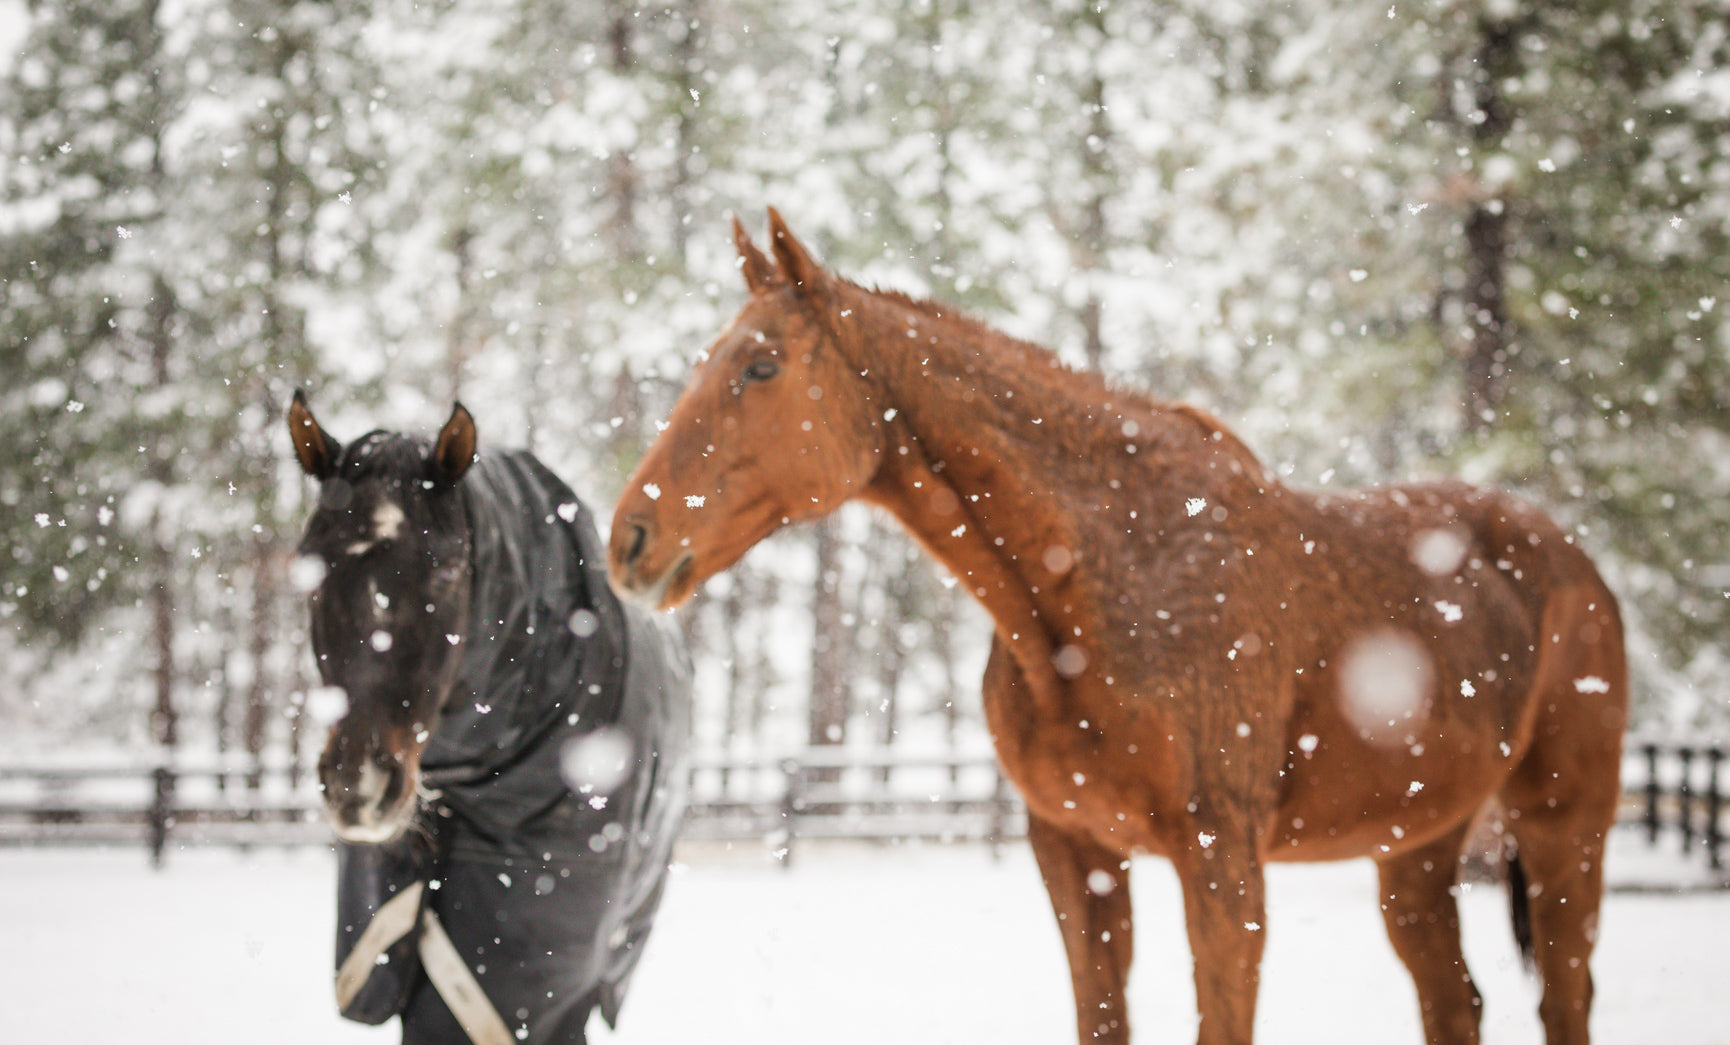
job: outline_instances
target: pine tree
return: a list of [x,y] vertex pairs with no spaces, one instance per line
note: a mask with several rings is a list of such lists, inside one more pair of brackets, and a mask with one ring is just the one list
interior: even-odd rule
[[164,139],[179,104],[155,0],[115,4],[74,2],[36,9],[25,53],[4,84],[5,207],[15,218],[0,237],[0,347],[7,379],[0,388],[1,409],[25,438],[7,441],[0,481],[0,523],[11,558],[0,607],[21,642],[77,643],[119,610],[147,603],[150,640],[139,666],[153,677],[152,720],[156,740],[171,747],[177,742],[177,638],[172,609],[182,590],[178,575],[184,503],[174,491],[181,474],[172,447],[183,416],[173,359],[181,316],[159,256],[147,245],[166,217],[169,186]]

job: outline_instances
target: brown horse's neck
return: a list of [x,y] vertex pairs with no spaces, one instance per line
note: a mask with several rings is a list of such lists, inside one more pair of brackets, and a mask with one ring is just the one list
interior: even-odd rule
[[[841,352],[874,384],[890,412],[884,462],[864,496],[896,516],[988,610],[1040,703],[1058,708],[1065,685],[1065,646],[1079,633],[1093,634],[1097,621],[1083,617],[1090,604],[1075,591],[1079,560],[1099,550],[1101,518],[1118,510],[1136,516],[1116,477],[1132,478],[1138,504],[1162,478],[1159,449],[1170,444],[1237,443],[1209,420],[1185,408],[1163,406],[1136,394],[1113,389],[1097,375],[1071,370],[1042,348],[1007,337],[976,322],[903,297],[848,287],[837,310]],[[1184,498],[1168,499],[1180,509]]]

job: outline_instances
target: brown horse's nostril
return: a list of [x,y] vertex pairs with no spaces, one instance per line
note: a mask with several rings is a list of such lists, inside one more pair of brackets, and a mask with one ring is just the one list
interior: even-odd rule
[[624,558],[626,564],[633,564],[639,560],[646,547],[648,539],[648,531],[643,525],[636,523],[630,523],[630,540]]

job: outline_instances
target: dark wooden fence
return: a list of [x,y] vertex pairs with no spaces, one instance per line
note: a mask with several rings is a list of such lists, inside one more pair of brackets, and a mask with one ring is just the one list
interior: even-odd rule
[[695,839],[763,839],[789,864],[797,839],[838,838],[880,840],[986,841],[995,846],[1026,833],[1025,811],[1018,796],[990,755],[902,755],[891,750],[863,753],[814,749],[793,757],[772,760],[700,759],[692,766],[690,802],[684,837]]
[[226,765],[189,766],[32,767],[0,765],[0,845],[145,845],[154,864],[161,866],[171,843],[240,845],[301,844],[327,841],[330,834],[321,817],[316,784],[297,768]]
[[[1025,833],[1025,819],[1019,799],[989,755],[906,756],[891,751],[861,754],[816,751],[781,759],[705,758],[694,761],[685,836],[697,840],[761,840],[788,861],[800,838],[979,840],[998,843]],[[163,766],[89,768],[0,766],[0,845],[144,845],[158,866],[173,846],[303,844],[328,842],[331,836],[320,810],[316,781],[287,767]]]
[[[999,843],[1025,835],[1025,809],[989,754],[904,755],[891,749],[870,752],[812,750],[787,758],[699,758],[694,761],[685,837],[695,840],[761,840],[789,862],[800,839],[918,839]],[[158,865],[173,845],[222,845],[324,844],[331,838],[320,811],[316,784],[303,769],[225,765],[96,768],[0,766],[0,845],[144,845]],[[1667,844],[1673,835],[1687,858],[1703,858],[1714,871],[1723,867],[1726,807],[1722,774],[1726,745],[1630,740],[1623,767],[1624,821],[1641,826],[1651,844]]]
[[1675,834],[1683,853],[1691,858],[1700,852],[1712,870],[1722,870],[1725,829],[1724,784],[1720,776],[1727,750],[1723,744],[1700,744],[1631,740],[1624,755],[1623,786],[1651,845],[1661,845],[1666,834]]

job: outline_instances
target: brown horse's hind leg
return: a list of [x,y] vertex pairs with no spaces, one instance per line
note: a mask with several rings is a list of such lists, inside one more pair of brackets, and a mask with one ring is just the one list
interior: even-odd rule
[[1460,851],[1469,824],[1423,847],[1378,860],[1383,918],[1393,947],[1410,972],[1416,988],[1428,1045],[1475,1045],[1479,1040],[1481,997],[1467,970],[1461,947],[1459,914],[1455,894]]
[[1125,991],[1133,950],[1133,924],[1128,872],[1123,857],[1090,839],[1070,834],[1030,815],[1029,838],[1056,914],[1072,975],[1076,1003],[1079,1039],[1084,1043],[1128,1043],[1129,1037]]
[[1595,941],[1602,893],[1604,845],[1619,806],[1621,742],[1626,712],[1626,667],[1614,602],[1601,588],[1565,590],[1552,597],[1544,615],[1544,646],[1533,700],[1538,701],[1531,742],[1501,794],[1526,878],[1534,960],[1543,985],[1540,1013],[1548,1045],[1587,1045],[1593,985],[1589,962]]
[[[1564,778],[1543,767],[1552,763],[1543,757],[1529,757],[1503,794],[1520,861],[1526,873],[1534,959],[1543,985],[1540,1012],[1548,1045],[1586,1045],[1590,1039],[1588,1023],[1594,988],[1589,963],[1596,937],[1603,882],[1604,844],[1616,810],[1616,768],[1600,769],[1601,781]],[[1566,795],[1568,787],[1580,789]]]

